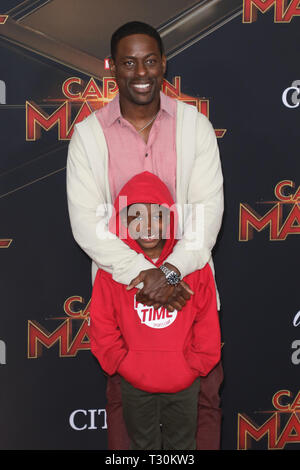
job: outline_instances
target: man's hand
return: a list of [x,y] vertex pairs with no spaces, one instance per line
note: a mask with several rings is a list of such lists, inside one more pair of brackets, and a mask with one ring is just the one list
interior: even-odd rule
[[158,308],[160,306],[165,304],[172,293],[174,289],[174,287],[167,283],[165,276],[162,271],[156,268],[147,270],[141,271],[139,275],[131,281],[126,290],[130,290],[135,287],[141,282],[144,284],[143,288],[139,290],[136,296],[137,301],[149,306],[154,306],[154,308]]
[[[174,311],[174,309],[181,310],[182,308],[190,298],[193,292],[183,280],[175,287],[169,284],[168,283],[165,276],[160,269],[154,268],[147,270],[141,271],[139,275],[131,281],[126,290],[130,290],[135,287],[140,283],[143,282],[144,286],[136,295],[136,300],[145,305],[152,306],[156,309],[164,305],[169,311]],[[166,267],[174,268],[169,265]]]
[[181,310],[182,308],[194,293],[190,288],[188,284],[184,281],[180,281],[179,283],[174,289],[171,295],[168,299],[166,304],[164,304],[168,311]]

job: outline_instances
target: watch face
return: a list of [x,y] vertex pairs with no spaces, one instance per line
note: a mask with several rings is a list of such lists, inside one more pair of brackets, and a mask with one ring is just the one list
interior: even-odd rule
[[179,276],[174,272],[172,272],[167,278],[167,279],[170,284],[175,285],[179,282]]

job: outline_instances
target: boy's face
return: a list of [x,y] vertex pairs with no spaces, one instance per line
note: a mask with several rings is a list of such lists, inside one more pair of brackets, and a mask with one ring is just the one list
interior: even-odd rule
[[137,204],[133,204],[128,207],[127,216],[127,224],[130,236],[137,241],[137,242],[145,252],[155,249],[159,250],[163,248],[165,241],[166,233],[169,222],[169,211],[164,207],[157,204],[143,203],[139,203]]

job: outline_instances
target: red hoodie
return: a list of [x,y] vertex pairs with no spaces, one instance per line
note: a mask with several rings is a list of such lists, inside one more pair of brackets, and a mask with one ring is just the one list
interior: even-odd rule
[[[117,372],[135,387],[153,393],[173,393],[189,387],[198,376],[205,376],[220,360],[221,341],[214,280],[209,264],[184,278],[194,293],[181,311],[168,312],[164,307],[157,310],[136,302],[135,296],[137,292],[137,288],[127,291],[126,286],[113,280],[111,274],[99,269],[94,284],[90,309],[90,329],[91,351],[95,355],[104,371],[111,376]],[[130,237],[126,228],[120,224],[119,231],[119,213],[124,206],[124,196],[128,197],[126,206],[136,203],[151,203],[163,205],[174,206],[174,202],[165,184],[156,176],[147,171],[135,176],[123,187],[115,201],[115,213],[110,222],[109,229],[115,233],[136,252],[143,253],[142,248]],[[174,236],[176,225],[176,212],[171,210],[171,221],[169,229],[170,238],[167,239],[159,259],[154,264],[159,267],[171,252],[176,242]],[[117,229],[113,229],[116,221]]]

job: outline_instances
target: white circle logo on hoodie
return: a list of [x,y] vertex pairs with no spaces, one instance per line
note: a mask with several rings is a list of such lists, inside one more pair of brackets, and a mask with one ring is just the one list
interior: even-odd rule
[[175,320],[177,316],[177,309],[170,313],[165,307],[161,307],[157,310],[152,306],[148,306],[138,302],[136,302],[136,296],[134,296],[134,308],[137,312],[142,324],[144,324],[149,327],[154,328],[165,328],[171,325]]

